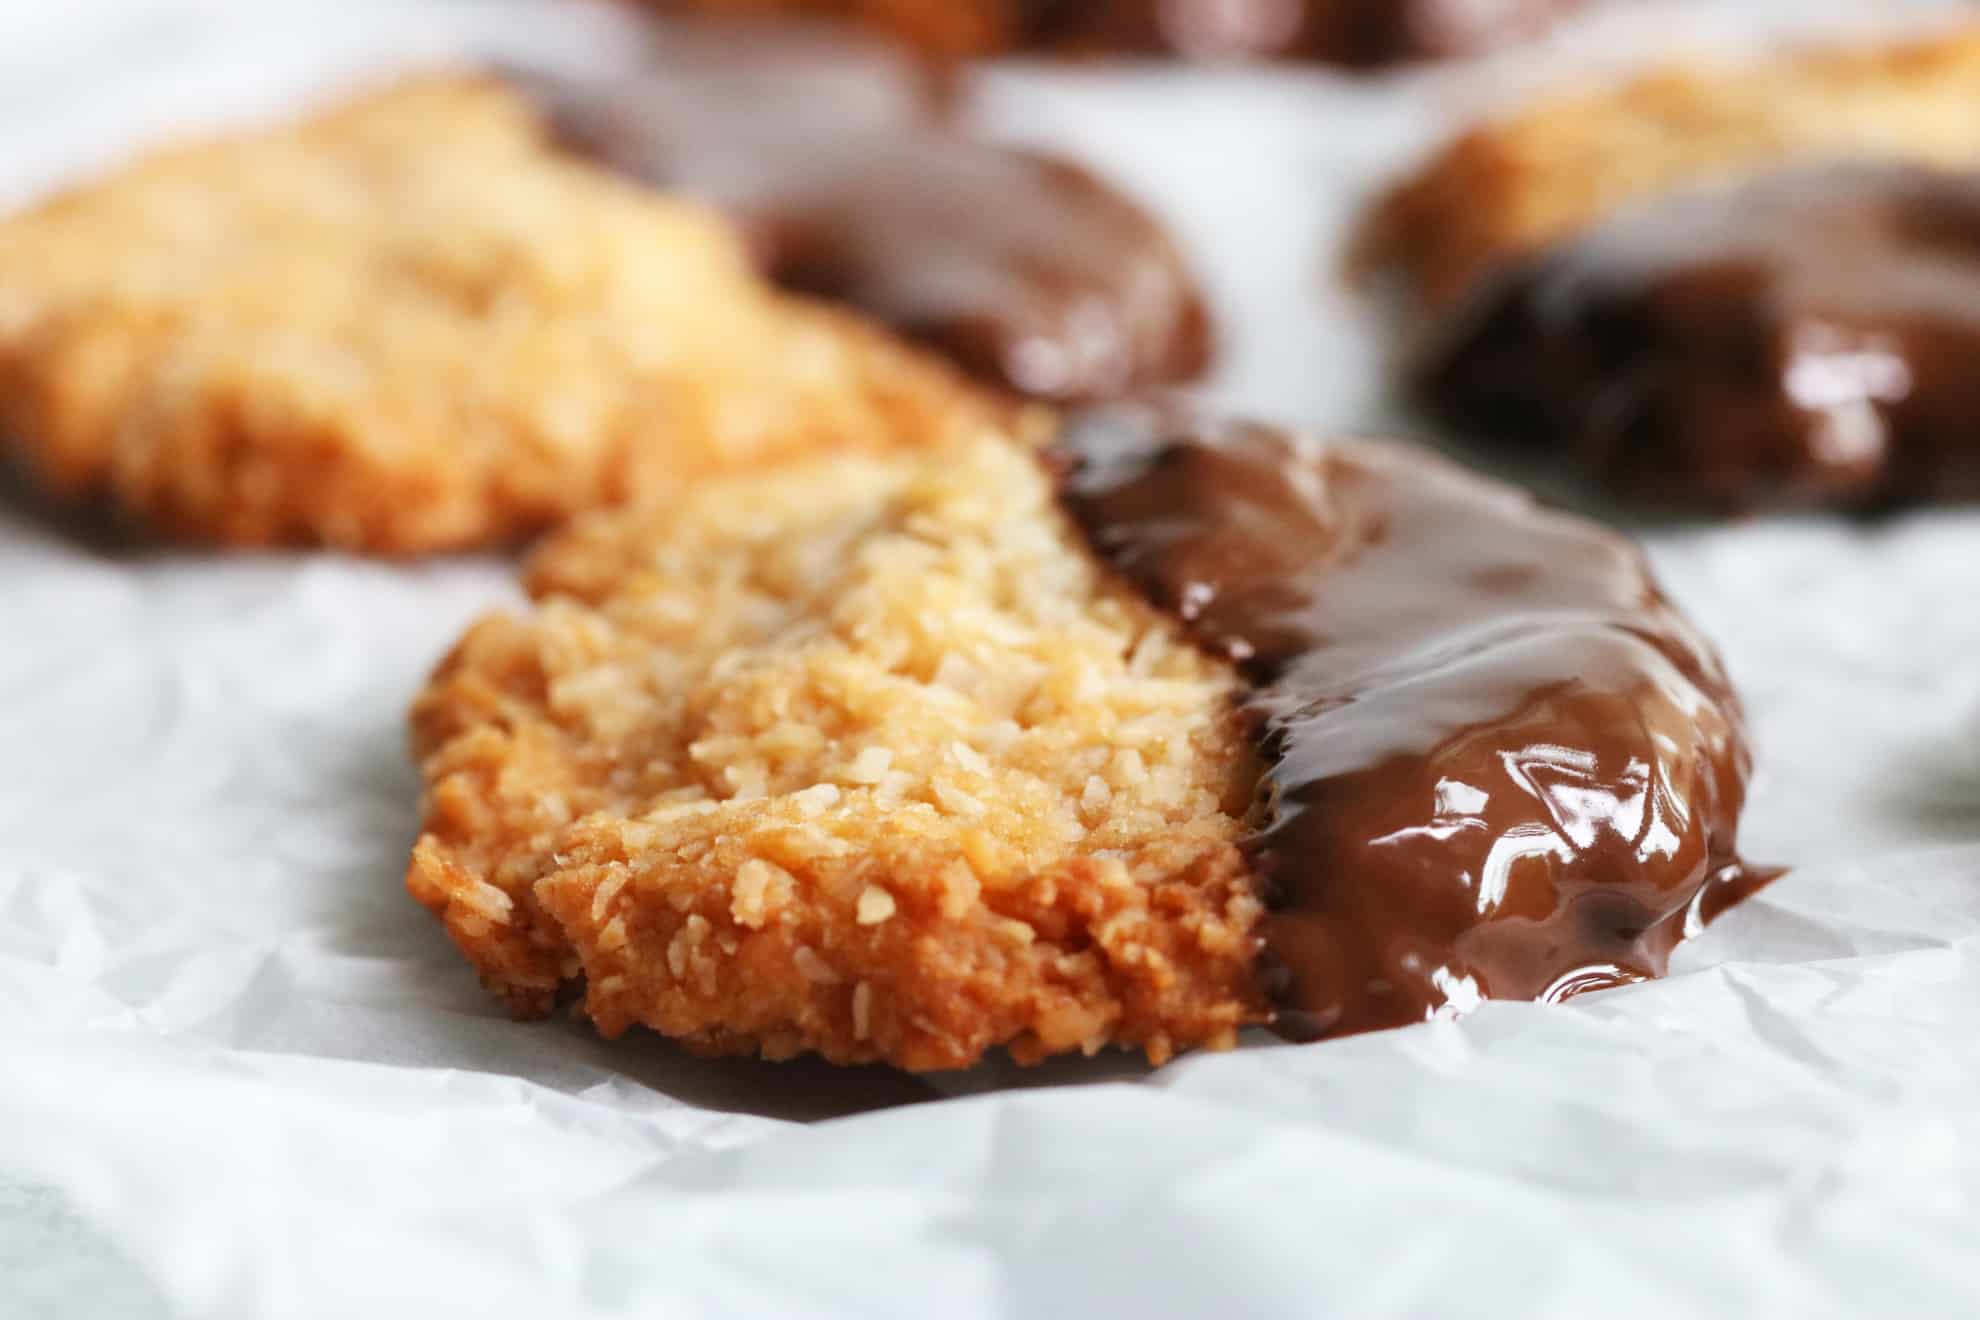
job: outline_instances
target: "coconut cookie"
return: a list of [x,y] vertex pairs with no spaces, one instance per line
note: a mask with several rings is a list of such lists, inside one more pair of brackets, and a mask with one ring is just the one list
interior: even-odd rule
[[1184,1046],[1230,1043],[1238,1026],[1266,1015],[1250,974],[1260,907],[1236,843],[1255,772],[1231,703],[1234,678],[1091,560],[1054,509],[1051,482],[1030,452],[990,439],[934,457],[855,458],[700,486],[660,509],[581,522],[538,553],[529,572],[536,612],[478,623],[439,670],[412,717],[430,791],[408,883],[518,1015],[547,1013],[561,981],[582,977],[584,1011],[610,1036],[641,1022],[706,1052],[821,1053],[841,1063],[879,1059],[913,1069],[965,1066],[998,1045],[1022,1059],[1120,1042],[1161,1058]]
[[1691,191],[1619,218],[1527,262],[1463,316],[1455,317],[1417,369],[1421,395],[1456,422],[1555,445],[1632,499],[1731,511],[1798,506],[1861,507],[1980,498],[1980,386],[1970,366],[1980,355],[1980,176],[1885,164],[1849,164],[1785,171],[1728,187]]
[[1891,45],[1797,49],[1753,61],[1687,62],[1657,67],[1622,84],[1546,98],[1462,133],[1380,201],[1363,228],[1360,262],[1401,276],[1429,313],[1446,309],[1506,265],[1599,224],[1627,207],[1692,185],[1722,183],[1785,165],[1832,159],[1872,159],[1956,169],[1980,166],[1980,28],[1970,27]]
[[767,276],[793,292],[841,303],[956,362],[972,375],[1006,392],[1063,403],[1109,399],[1199,376],[1213,353],[1208,304],[1177,244],[1156,217],[1100,175],[1066,157],[983,142],[941,122],[932,106],[916,102],[897,77],[853,79],[864,43],[791,40],[782,59],[767,58],[745,28],[663,26],[650,65],[630,77],[524,81],[548,105],[562,145],[665,191],[708,201],[742,228]]
[[547,1014],[563,987],[582,985],[581,1009],[609,1036],[641,1023],[707,1052],[800,1053],[923,1069],[967,1066],[999,1046],[1021,1060],[1123,1044],[1158,1060],[1265,1023],[1296,1039],[1416,1022],[1491,997],[1551,999],[1659,974],[1676,940],[1756,883],[1733,851],[1748,762],[1738,705],[1712,651],[1666,603],[1628,542],[1400,446],[1319,444],[1275,430],[1125,408],[1075,415],[1043,457],[989,433],[942,451],[851,459],[700,485],[655,508],[581,519],[538,552],[527,574],[534,610],[479,622],[441,666],[412,714],[428,791],[407,883],[518,1016]]
[[293,124],[158,152],[0,224],[0,436],[39,484],[60,495],[108,494],[120,507],[173,534],[232,546],[302,544],[401,554],[486,544],[531,532],[580,510],[636,498],[686,477],[829,448],[881,449],[925,442],[994,409],[943,367],[840,314],[775,294],[753,273],[740,238],[717,215],[658,195],[555,151],[526,99],[493,83],[433,77],[392,86]]
[[1457,424],[1565,448],[1627,497],[1732,510],[1795,505],[1867,505],[1980,496],[1980,397],[1966,368],[1980,342],[1980,29],[1896,48],[1794,55],[1744,71],[1690,68],[1654,74],[1611,94],[1543,106],[1462,139],[1391,200],[1373,236],[1416,281],[1427,318],[1412,366],[1419,396]]

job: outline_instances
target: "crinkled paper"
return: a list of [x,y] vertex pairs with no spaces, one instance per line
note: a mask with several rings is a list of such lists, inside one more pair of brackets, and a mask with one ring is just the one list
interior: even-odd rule
[[[390,566],[335,556],[246,557],[106,547],[11,500],[0,503],[0,1315],[227,1317],[717,1315],[1976,1314],[1980,1289],[1980,513],[1940,510],[1871,523],[1819,517],[1646,531],[1669,588],[1720,642],[1749,699],[1762,763],[1747,826],[1748,853],[1798,869],[1682,952],[1671,979],[1553,1007],[1493,1003],[1472,1017],[1301,1049],[1265,1042],[1149,1072],[1119,1059],[930,1079],[817,1065],[697,1062],[650,1035],[605,1044],[576,1024],[511,1025],[400,885],[419,787],[403,753],[402,712],[424,672],[472,615],[515,600],[510,563],[485,558]],[[1530,55],[1375,82],[1300,72],[1000,69],[981,88],[979,114],[995,132],[1079,148],[1168,212],[1210,279],[1227,331],[1217,396],[1274,417],[1367,427],[1388,419],[1371,316],[1334,282],[1330,254],[1358,198],[1467,111],[1536,76]],[[350,78],[466,53],[581,62],[622,57],[609,20],[567,4],[16,4],[0,11],[0,200],[21,201],[162,132],[270,112]],[[1667,41],[1749,41],[1786,23],[1870,23],[1919,7],[1628,3],[1556,42],[1555,70],[1637,57]]]

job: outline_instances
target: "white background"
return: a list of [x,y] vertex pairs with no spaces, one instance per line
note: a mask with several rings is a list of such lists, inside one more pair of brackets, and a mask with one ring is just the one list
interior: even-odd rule
[[[1749,855],[1801,869],[1680,955],[1680,976],[1558,1008],[1493,1004],[1472,1018],[1301,1049],[1264,1044],[1147,1073],[1124,1061],[924,1080],[879,1071],[692,1061],[650,1036],[605,1045],[571,1024],[511,1026],[399,885],[418,787],[402,753],[401,712],[427,667],[473,614],[511,598],[508,563],[476,558],[397,568],[326,555],[235,558],[101,546],[0,498],[0,1316],[1035,1314],[1974,1314],[1980,1292],[1980,513],[1942,510],[1868,524],[1824,517],[1643,529],[1671,590],[1721,642],[1754,714],[1762,767],[1746,829]],[[1358,199],[1454,123],[1539,77],[1534,56],[1361,82],[1304,72],[998,69],[976,89],[989,131],[1076,148],[1166,211],[1212,284],[1227,336],[1213,394],[1266,416],[1359,429],[1409,429],[1381,389],[1374,318],[1332,280],[1334,246]],[[422,5],[38,4],[0,5],[0,203],[21,200],[171,129],[266,112],[354,75],[469,50],[584,62],[625,48],[595,13],[494,0]],[[1593,71],[1681,44],[1738,45],[1783,29],[1886,23],[1946,4],[1620,4],[1542,51],[1547,68]]]

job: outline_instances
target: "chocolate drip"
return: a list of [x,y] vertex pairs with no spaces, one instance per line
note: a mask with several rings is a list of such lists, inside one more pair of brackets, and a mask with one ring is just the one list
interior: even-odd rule
[[1207,365],[1211,351],[1208,315],[1193,277],[1161,225],[1132,200],[1079,165],[1049,155],[977,142],[941,126],[925,82],[878,56],[839,52],[827,37],[779,42],[768,60],[744,34],[722,41],[688,24],[696,40],[659,43],[651,66],[640,75],[593,84],[535,76],[518,80],[543,101],[564,144],[638,180],[713,202],[743,226],[772,278],[796,291],[847,303],[954,358],[973,373],[1026,395],[1059,400],[1102,400],[1144,385],[1190,379]]
[[1052,454],[1064,506],[1100,558],[1186,627],[1203,648],[1232,659],[1249,686],[1242,705],[1267,765],[1251,846],[1270,907],[1263,934],[1281,1034],[1300,1039],[1400,1024],[1489,998],[1549,999],[1660,975],[1675,943],[1771,875],[1744,869],[1734,849],[1749,763],[1738,700],[1710,647],[1664,598],[1632,544],[1586,521],[1541,510],[1526,496],[1414,451],[1371,443],[1316,445],[1264,425],[1211,423],[1154,409],[1119,407],[1073,417]]
[[1580,450],[1609,483],[1634,496],[1732,509],[1819,504],[1864,506],[1980,493],[1980,247],[1980,179],[1903,166],[1858,164],[1795,170],[1740,185],[1686,193],[1625,214],[1510,271],[1478,295],[1428,357],[1420,385],[1430,403],[1460,422]]

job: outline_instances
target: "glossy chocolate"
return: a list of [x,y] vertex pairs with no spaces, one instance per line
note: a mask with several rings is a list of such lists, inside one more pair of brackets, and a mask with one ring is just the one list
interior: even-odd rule
[[1061,0],[1034,5],[1028,43],[1101,51],[1166,52],[1197,59],[1284,58],[1363,66],[1475,54],[1515,37],[1529,34],[1582,0]]
[[1480,292],[1429,354],[1420,382],[1428,400],[1459,423],[1575,449],[1614,486],[1630,495],[1730,509],[1815,504],[1876,505],[1933,498],[1980,498],[1980,212],[1980,179],[1897,165],[1849,164],[1802,169],[1656,201],[1512,270]]
[[773,12],[855,19],[885,29],[927,53],[943,58],[1024,49],[1076,53],[1159,54],[1213,60],[1256,58],[1304,59],[1359,66],[1471,54],[1533,31],[1558,14],[1580,6],[1586,0],[780,0],[650,0],[664,8],[687,12]]
[[1099,556],[1212,652],[1232,659],[1249,686],[1242,705],[1267,766],[1251,845],[1269,904],[1262,961],[1279,1006],[1276,1029],[1295,1039],[1402,1024],[1492,998],[1552,1000],[1661,974],[1674,944],[1769,876],[1743,868],[1734,847],[1749,765],[1739,703],[1711,648],[1664,599],[1638,549],[1617,535],[1414,450],[1371,443],[1316,445],[1275,429],[1123,406],[1074,417],[1053,451],[1063,505]]
[[649,70],[637,76],[595,84],[525,80],[548,105],[565,143],[643,181],[715,202],[746,228],[773,279],[800,292],[844,302],[948,354],[974,373],[1026,395],[1056,400],[1095,400],[1196,375],[1211,352],[1207,314],[1193,277],[1160,224],[1130,199],[1079,165],[1044,154],[989,145],[947,130],[909,83],[833,79],[831,42],[814,41],[814,67],[805,74],[787,42],[780,55],[786,73],[768,76],[745,41],[723,46],[704,37],[683,51],[663,41]]

